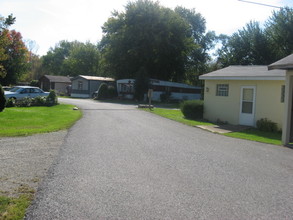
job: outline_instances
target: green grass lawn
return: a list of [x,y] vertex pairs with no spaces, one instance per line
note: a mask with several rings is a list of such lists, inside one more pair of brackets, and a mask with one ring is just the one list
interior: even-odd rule
[[7,108],[2,112],[0,114],[0,136],[23,136],[30,135],[38,133],[44,133],[49,132],[56,131],[69,128],[74,122],[80,118],[82,113],[79,111],[74,111],[71,109],[75,106],[69,105],[61,104],[56,106],[48,107],[19,107]]
[[0,196],[0,219],[11,220],[20,220],[24,218],[25,212],[29,205],[30,205],[32,198],[32,196],[30,195],[21,195],[17,198],[11,198],[3,196]]
[[[70,105],[61,104],[56,106],[48,107],[19,107],[7,108],[2,112],[0,114],[0,136],[22,136],[35,134],[40,133],[56,131],[69,128],[76,121],[82,116],[82,112],[72,110],[74,106]],[[4,196],[0,196],[0,219],[10,220],[14,220],[23,219],[25,212],[27,208],[30,204],[33,197],[34,191],[30,190],[31,189],[26,190],[20,189],[21,193],[19,197],[15,198]]]
[[281,138],[282,133],[278,133],[266,132],[260,131],[256,129],[250,129],[239,132],[235,132],[223,134],[226,136],[237,138],[239,138],[249,140],[265,143],[277,145],[282,145]]
[[[226,136],[243,139],[255,141],[265,143],[277,145],[281,145],[281,133],[263,132],[256,129],[250,129],[239,132],[234,132],[223,134]],[[192,126],[203,125],[213,125],[215,124],[203,121],[198,121],[186,119],[180,110],[169,109],[161,108],[154,108],[153,110],[145,109],[145,111],[151,112],[153,113],[169,119],[174,120],[181,123]]]
[[165,117],[169,119],[177,121],[190,126],[205,125],[211,125],[213,124],[208,122],[202,121],[198,121],[187,119],[184,116],[180,110],[176,109],[155,108],[152,110],[146,109],[144,110],[158,115]]

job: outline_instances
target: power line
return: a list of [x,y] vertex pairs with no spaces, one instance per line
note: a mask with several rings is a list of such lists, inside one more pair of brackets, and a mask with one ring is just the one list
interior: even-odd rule
[[258,5],[270,7],[277,8],[281,9],[282,7],[270,5],[256,2],[249,1],[243,0],[237,0],[239,1],[247,3],[255,4]]

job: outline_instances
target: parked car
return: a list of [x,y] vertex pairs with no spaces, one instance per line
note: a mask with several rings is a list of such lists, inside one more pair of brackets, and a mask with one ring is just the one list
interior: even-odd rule
[[9,91],[5,91],[5,95],[6,99],[8,99],[12,98],[16,100],[21,99],[26,97],[33,98],[37,97],[38,96],[43,96],[45,97],[49,95],[49,92],[45,92],[39,88],[38,87],[24,86],[16,86]]
[[4,86],[2,87],[4,91],[9,91],[14,87]]

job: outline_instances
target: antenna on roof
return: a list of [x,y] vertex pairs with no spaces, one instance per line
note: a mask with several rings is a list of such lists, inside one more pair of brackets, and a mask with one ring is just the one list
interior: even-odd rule
[[242,2],[249,3],[258,5],[265,6],[274,8],[278,8],[281,9],[282,7],[270,5],[257,2],[248,1],[244,0],[237,0]]

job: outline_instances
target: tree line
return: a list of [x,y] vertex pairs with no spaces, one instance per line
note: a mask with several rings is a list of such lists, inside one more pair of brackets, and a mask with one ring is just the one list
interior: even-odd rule
[[[263,27],[256,21],[252,21],[230,36],[222,35],[217,36],[214,31],[206,31],[206,22],[203,16],[194,9],[187,9],[183,7],[177,7],[173,10],[150,0],[138,0],[134,2],[128,2],[123,12],[114,11],[102,27],[103,35],[101,41],[96,44],[88,42],[84,43],[76,41],[70,42],[62,40],[41,57],[35,55],[25,44],[20,33],[8,28],[15,22],[15,18],[11,15],[6,18],[0,16],[0,84],[5,85],[14,84],[19,81],[29,81],[40,77],[45,74],[70,76],[83,75],[94,75],[112,77],[116,79],[127,78],[138,78],[145,77],[194,84],[198,84],[198,75],[217,69],[231,65],[267,65],[292,53],[293,53],[293,10],[287,7],[274,12]],[[217,43],[221,45],[212,58],[211,52]]]

